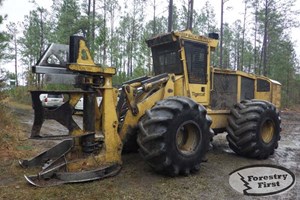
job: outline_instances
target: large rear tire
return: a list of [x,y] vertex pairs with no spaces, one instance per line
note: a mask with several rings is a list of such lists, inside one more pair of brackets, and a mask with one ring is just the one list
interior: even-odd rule
[[210,140],[213,134],[210,128],[211,123],[211,119],[207,116],[205,108],[187,97],[171,97],[160,101],[150,110],[148,110],[139,122],[139,131],[137,141],[140,147],[140,153],[149,165],[157,171],[166,175],[175,176],[179,174],[187,175],[194,171],[198,171],[202,160],[208,150]]
[[280,132],[281,130],[280,125],[281,121],[278,110],[276,110],[275,106],[269,102],[260,100],[243,100],[242,102],[235,105],[231,110],[231,114],[228,120],[227,134],[227,139],[229,143],[229,147],[236,153],[242,156],[253,158],[261,159],[265,159],[274,153],[274,151],[278,146],[278,142],[280,139]]

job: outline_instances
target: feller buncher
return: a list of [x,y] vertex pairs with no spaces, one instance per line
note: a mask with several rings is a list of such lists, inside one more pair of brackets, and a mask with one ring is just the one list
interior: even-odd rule
[[[91,181],[115,175],[120,171],[122,163],[121,154],[124,146],[131,147],[132,140],[136,139],[141,156],[155,171],[172,176],[185,175],[198,171],[214,135],[226,131],[230,149],[239,155],[252,158],[265,159],[274,153],[280,139],[280,121],[279,113],[281,84],[266,77],[249,74],[239,71],[219,69],[210,66],[210,58],[218,43],[218,34],[212,33],[208,37],[195,35],[191,31],[187,30],[159,35],[146,41],[152,51],[154,76],[150,77],[146,76],[125,82],[120,89],[114,88],[112,78],[116,73],[116,69],[95,64],[91,56],[84,38],[79,36],[71,36],[69,45],[51,44],[33,69],[34,73],[47,74],[46,80],[55,81],[69,80],[82,90],[70,91],[31,91],[33,107],[35,116],[31,134],[31,138],[37,138],[42,136],[40,130],[45,120],[55,120],[67,128],[68,132],[63,140],[52,148],[29,160],[21,160],[20,165],[24,167],[42,166],[42,171],[36,175],[30,176],[25,175],[26,180],[33,185],[42,187],[69,183]],[[61,106],[55,109],[43,108],[39,96],[44,93],[68,95],[68,100]],[[82,95],[84,98],[83,129],[73,120],[74,107]],[[98,106],[95,99],[101,93],[103,102]]]

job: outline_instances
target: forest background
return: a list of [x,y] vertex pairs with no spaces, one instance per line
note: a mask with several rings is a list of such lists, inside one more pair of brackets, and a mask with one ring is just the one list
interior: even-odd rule
[[[163,4],[158,0],[53,0],[51,8],[45,8],[32,1],[32,9],[22,22],[8,22],[5,15],[0,16],[0,24],[6,23],[6,28],[0,31],[0,81],[4,87],[5,80],[15,80],[15,85],[10,94],[17,99],[22,99],[26,90],[38,87],[42,88],[49,87],[43,82],[43,77],[39,78],[31,72],[31,66],[33,66],[50,43],[59,43],[68,44],[69,36],[75,34],[83,35],[87,40],[96,63],[116,67],[118,73],[114,78],[114,83],[118,85],[127,80],[137,77],[152,74],[151,52],[144,41],[155,35],[167,32],[168,28],[168,3]],[[242,19],[232,20],[236,16],[224,15],[232,19],[230,20],[224,18],[223,31],[217,25],[216,12],[221,12],[215,9],[208,0],[204,1],[201,10],[194,6],[193,13],[193,32],[202,35],[206,35],[211,32],[218,32],[223,39],[222,56],[219,47],[214,54],[211,65],[218,67],[243,71],[267,76],[278,81],[282,84],[282,106],[287,107],[300,104],[300,70],[295,48],[295,44],[291,37],[291,29],[299,27],[299,11],[294,9],[296,0],[243,0]],[[173,30],[183,30],[187,28],[188,17],[190,12],[189,7],[190,0],[178,0],[173,4]],[[224,6],[225,12],[230,13],[230,8],[226,7],[227,0],[220,0]],[[7,70],[4,63],[13,63],[9,66],[15,70]],[[0,0],[1,6],[5,0]],[[233,21],[231,24],[225,21]]]

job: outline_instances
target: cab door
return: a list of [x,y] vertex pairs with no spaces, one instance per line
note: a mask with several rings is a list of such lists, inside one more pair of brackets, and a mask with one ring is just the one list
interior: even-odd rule
[[184,44],[186,60],[188,75],[188,79],[191,98],[197,102],[202,104],[203,105],[208,105],[209,99],[209,88],[207,82],[208,84],[208,47],[206,44],[193,42],[194,41],[185,41]]

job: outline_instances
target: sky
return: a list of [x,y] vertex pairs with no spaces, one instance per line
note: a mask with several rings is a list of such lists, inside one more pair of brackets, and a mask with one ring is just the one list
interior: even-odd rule
[[[0,6],[0,15],[7,15],[6,22],[21,22],[24,20],[24,16],[29,14],[30,10],[35,9],[35,5],[31,3],[27,0],[4,0],[1,8]],[[225,9],[224,18],[224,23],[228,23],[230,24],[237,19],[242,19],[242,14],[244,9],[243,6],[243,0],[228,0],[225,4],[225,8],[230,7],[230,10]],[[300,38],[299,40],[300,32],[300,28],[296,28],[292,30],[291,35],[292,39],[295,43],[295,47],[298,59],[300,59]],[[213,7],[216,14],[216,18],[219,28],[220,24],[220,18],[221,0],[214,0],[210,2]],[[159,7],[164,8],[163,10],[156,13],[163,15],[168,16],[167,9],[168,0],[156,0],[156,2],[162,2]],[[35,0],[38,5],[45,8],[50,10],[52,4],[52,0]],[[205,2],[207,0],[194,0],[194,9],[199,11],[202,7],[201,3]],[[297,0],[296,3],[295,9],[300,10],[300,0]],[[177,5],[184,0],[174,0],[174,4]],[[0,29],[7,29],[3,24]],[[12,71],[13,71],[13,67],[9,67]],[[125,1],[121,0],[119,1]]]

